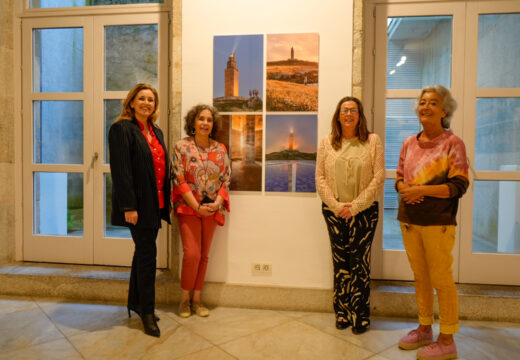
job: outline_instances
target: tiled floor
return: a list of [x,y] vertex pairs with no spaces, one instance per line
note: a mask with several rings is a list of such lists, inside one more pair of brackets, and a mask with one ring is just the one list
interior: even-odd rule
[[[215,307],[208,318],[193,317],[186,319],[178,318],[174,307],[160,306],[156,313],[160,316],[161,337],[157,339],[143,334],[140,320],[134,316],[129,320],[124,306],[107,304],[61,302],[56,299],[32,298],[20,298],[0,296],[0,359],[185,359],[224,359],[318,359],[322,360],[335,359],[406,360],[415,358],[415,351],[402,351],[397,348],[398,339],[416,325],[411,319],[372,318],[372,330],[362,335],[353,335],[350,330],[335,330],[333,313],[312,313]],[[505,359],[509,360],[520,359],[520,324],[462,321],[461,332],[456,335],[460,359]]]

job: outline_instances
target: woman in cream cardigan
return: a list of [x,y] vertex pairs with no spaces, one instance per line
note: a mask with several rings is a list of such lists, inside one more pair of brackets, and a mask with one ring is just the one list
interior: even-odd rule
[[316,183],[318,192],[323,202],[322,209],[331,242],[334,272],[334,295],[333,300],[336,317],[336,328],[345,329],[351,326],[354,334],[366,333],[370,326],[369,296],[370,292],[370,250],[378,220],[378,198],[383,189],[385,177],[384,154],[380,138],[375,134],[368,131],[362,105],[358,99],[353,97],[344,97],[339,101],[332,119],[332,129],[331,134],[323,138],[320,143],[317,156]]

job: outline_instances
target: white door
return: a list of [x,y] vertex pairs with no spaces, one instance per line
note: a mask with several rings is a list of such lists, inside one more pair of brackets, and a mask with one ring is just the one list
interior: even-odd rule
[[[161,95],[159,125],[167,135],[167,76],[158,76],[167,73],[167,14],[114,15],[27,19],[23,21],[23,124],[24,260],[105,265],[130,265],[134,246],[127,228],[110,225],[111,192],[108,148],[106,143],[107,131],[121,110],[121,101],[132,86],[139,82],[146,82],[156,87]],[[158,267],[167,267],[167,227],[163,226],[158,238]]]
[[383,226],[374,248],[374,278],[412,280],[413,276],[403,246],[397,215],[397,194],[393,187],[401,143],[407,137],[420,131],[420,125],[414,110],[414,101],[423,86],[440,84],[450,89],[459,104],[452,123],[452,130],[465,141],[470,167],[470,187],[460,202],[453,268],[456,281],[467,283],[520,284],[520,202],[520,102],[520,5],[519,1],[469,1],[465,2],[418,2],[414,4],[391,4],[375,5],[374,38],[375,57],[373,62],[374,76],[374,130],[384,136],[387,180],[385,184]]
[[462,203],[462,235],[464,240],[461,244],[460,282],[520,285],[520,61],[520,1],[489,1],[468,3],[466,27],[466,63],[464,105],[465,122],[464,137],[473,170],[471,185]]
[[[463,70],[462,66],[463,54],[464,4],[437,3],[434,10],[423,4],[412,5],[406,4],[382,5],[376,6],[375,31],[375,40],[374,131],[383,137],[385,152],[386,176],[384,191],[382,231],[374,245],[374,259],[377,264],[374,268],[374,278],[412,280],[413,276],[404,249],[399,223],[397,219],[398,200],[394,185],[402,140],[420,131],[420,123],[414,111],[414,102],[422,87],[433,84],[440,84],[450,89],[456,98],[462,97]],[[462,116],[460,112],[455,114],[452,124],[455,133],[462,137]],[[457,269],[459,234],[457,234],[457,243],[454,256]],[[457,278],[458,274],[456,270],[453,275]]]

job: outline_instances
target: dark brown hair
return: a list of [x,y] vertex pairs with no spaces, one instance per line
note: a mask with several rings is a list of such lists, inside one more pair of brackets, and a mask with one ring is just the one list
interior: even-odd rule
[[213,127],[209,138],[215,139],[215,136],[218,131],[220,127],[220,117],[218,111],[213,107],[209,105],[204,104],[200,104],[195,106],[190,109],[185,117],[185,122],[184,129],[186,133],[190,136],[195,136],[195,128],[194,126],[195,120],[203,110],[208,110],[211,112],[213,119]]
[[123,107],[121,112],[119,116],[115,121],[116,122],[123,120],[133,120],[135,117],[135,110],[130,106],[132,102],[140,91],[145,90],[150,90],[154,95],[155,99],[155,105],[154,112],[150,115],[149,120],[153,123],[157,118],[159,114],[159,108],[158,110],[159,103],[159,99],[157,90],[150,85],[143,83],[139,83],[134,86],[128,93],[126,98],[123,102]]
[[356,103],[358,107],[359,113],[359,120],[358,125],[356,131],[356,135],[362,143],[368,140],[368,136],[370,133],[367,127],[367,122],[364,113],[363,107],[361,101],[355,97],[348,96],[342,98],[338,103],[332,119],[331,126],[332,129],[331,132],[332,137],[331,142],[332,147],[336,150],[338,150],[341,148],[342,140],[342,129],[339,120],[340,113],[342,104],[348,101],[352,101]]

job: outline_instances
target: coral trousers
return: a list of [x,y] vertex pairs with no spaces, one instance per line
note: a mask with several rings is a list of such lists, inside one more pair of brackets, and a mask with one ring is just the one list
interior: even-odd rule
[[419,317],[419,324],[424,325],[431,325],[434,321],[433,310],[434,296],[433,289],[435,288],[438,295],[440,332],[444,334],[453,334],[459,331],[458,310],[458,297],[453,277],[452,270],[453,259],[452,252],[455,240],[455,225],[426,226],[414,225],[401,222],[401,227],[405,249],[415,278],[415,286]]
[[178,220],[184,255],[183,257],[181,275],[181,288],[184,290],[202,290],[208,263],[210,247],[217,224],[216,220],[212,217],[201,218],[197,216],[189,215],[179,215]]

